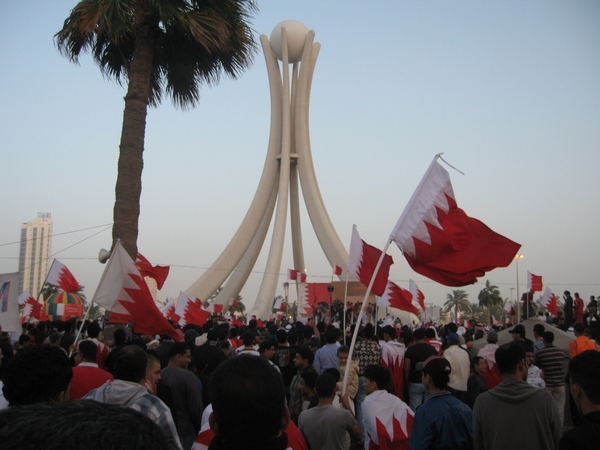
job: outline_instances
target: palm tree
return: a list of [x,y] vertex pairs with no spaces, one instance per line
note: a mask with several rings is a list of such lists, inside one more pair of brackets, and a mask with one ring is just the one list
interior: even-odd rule
[[232,78],[239,76],[251,63],[256,46],[248,20],[256,7],[252,0],[206,0],[202,1],[176,0],[82,0],[74,8],[55,37],[58,50],[76,64],[80,54],[90,51],[103,74],[121,84],[128,83],[124,109],[113,216],[113,246],[118,238],[132,258],[136,260],[146,116],[148,106],[158,106],[164,93],[171,97],[175,105],[183,109],[197,104],[200,98],[199,84],[217,84],[222,73]]
[[500,292],[497,286],[491,284],[489,280],[486,280],[486,284],[484,288],[480,291],[478,295],[479,305],[487,309],[487,314],[488,324],[491,324],[492,307],[499,306],[503,304],[503,300],[501,296]]
[[238,295],[236,299],[236,301],[237,305],[230,304],[230,305],[228,310],[230,314],[238,317],[242,316],[245,314],[246,308],[240,295]]
[[468,294],[463,290],[453,290],[452,293],[448,293],[446,297],[446,301],[444,304],[444,311],[447,312],[454,310],[454,321],[458,320],[458,312],[464,312],[469,313],[471,310],[470,304],[468,300]]

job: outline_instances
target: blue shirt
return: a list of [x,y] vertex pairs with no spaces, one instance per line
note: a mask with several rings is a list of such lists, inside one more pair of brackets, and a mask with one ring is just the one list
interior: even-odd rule
[[451,395],[448,390],[430,395],[426,402],[419,407],[416,412],[409,440],[409,450],[439,449],[457,450],[462,449],[473,449],[472,411],[467,405]]
[[337,343],[328,344],[317,350],[316,354],[314,359],[313,366],[318,373],[321,374],[323,373],[325,369],[332,368],[336,368],[339,361],[337,355],[337,351],[341,344]]

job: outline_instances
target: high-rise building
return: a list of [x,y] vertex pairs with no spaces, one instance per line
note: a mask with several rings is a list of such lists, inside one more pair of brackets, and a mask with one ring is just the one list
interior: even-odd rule
[[19,257],[19,292],[26,291],[30,292],[33,296],[37,297],[43,285],[49,270],[50,264],[49,258],[51,254],[52,228],[52,221],[50,213],[38,213],[38,218],[30,222],[21,224],[20,252]]

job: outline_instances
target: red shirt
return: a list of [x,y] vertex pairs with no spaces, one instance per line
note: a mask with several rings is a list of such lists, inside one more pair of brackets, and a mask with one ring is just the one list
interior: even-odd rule
[[114,380],[113,375],[106,371],[97,367],[97,365],[93,363],[82,363],[73,368],[73,376],[71,382],[69,397],[70,400],[79,400],[90,391],[99,387],[109,380]]

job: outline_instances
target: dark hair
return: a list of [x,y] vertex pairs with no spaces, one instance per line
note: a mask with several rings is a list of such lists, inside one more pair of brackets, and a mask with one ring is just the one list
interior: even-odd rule
[[208,389],[213,408],[213,416],[218,428],[218,434],[217,439],[233,447],[244,448],[257,445],[266,440],[274,438],[280,433],[285,405],[285,390],[282,377],[265,359],[250,355],[239,355],[224,362],[216,369],[209,383]]
[[287,334],[287,338],[288,342],[290,345],[294,345],[297,344],[298,340],[298,333],[295,329],[291,329]]
[[554,340],[554,333],[550,331],[545,331],[543,334],[543,338],[544,342],[552,344]]
[[259,346],[259,354],[262,354],[267,350],[273,347],[276,347],[277,345],[276,341],[275,341],[271,339],[266,339],[260,343]]
[[319,375],[315,370],[306,370],[308,371],[301,372],[300,375],[306,386],[312,389],[315,389],[316,385],[316,381]]
[[125,343],[127,336],[125,330],[121,328],[117,328],[114,332],[113,334],[113,338],[116,344],[121,344]]
[[578,384],[593,405],[600,405],[600,383],[597,382],[600,378],[600,352],[593,350],[588,350],[579,354],[569,361],[569,376],[572,384]]
[[82,355],[83,358],[90,361],[96,361],[97,355],[98,346],[93,341],[89,340],[84,340],[79,343],[78,350]]
[[474,366],[478,364],[479,364],[480,360],[484,359],[484,358],[479,356],[475,356],[471,358],[471,370],[474,370]]
[[253,344],[255,336],[255,333],[249,332],[247,332],[242,335],[243,346],[250,346]]
[[87,329],[87,333],[90,338],[97,338],[100,333],[101,329],[100,325],[95,321],[93,321],[88,324]]
[[188,345],[184,342],[174,342],[169,349],[168,354],[168,358],[170,359],[177,355],[184,355],[190,350]]
[[195,369],[209,376],[226,358],[225,354],[217,347],[209,345],[202,345],[194,348],[192,352],[192,359]]
[[309,364],[312,365],[314,361],[314,354],[312,350],[307,346],[303,346],[298,349],[296,353],[304,360],[304,359],[308,360]]
[[334,367],[332,367],[325,369],[323,372],[324,374],[327,373],[331,375],[332,375],[336,382],[336,383],[340,381],[340,373],[338,369]]
[[324,336],[325,338],[325,342],[328,344],[333,344],[337,342],[339,336],[339,332],[337,328],[333,327],[329,327],[326,331]]
[[332,375],[327,373],[323,373],[316,378],[315,389],[316,393],[319,398],[328,398],[332,396],[335,392],[336,388],[336,380]]
[[436,333],[434,329],[432,328],[427,328],[425,331],[426,338],[430,339],[433,338],[435,339],[436,337]]
[[384,390],[389,386],[391,379],[391,375],[389,369],[380,365],[376,364],[370,364],[365,367],[364,373],[364,377],[369,379],[377,384],[379,390]]
[[115,379],[137,383],[138,383],[145,378],[148,361],[146,352],[138,346],[134,345],[128,345],[117,352],[114,370],[114,375]]
[[175,450],[179,448],[172,437],[165,434],[161,427],[147,417],[131,408],[88,400],[82,400],[75,402],[50,402],[31,405],[16,406],[0,411],[0,441],[4,450],[36,450],[42,448],[46,450],[80,449],[97,450],[143,449],[150,450]]
[[341,346],[337,348],[337,353],[338,357],[341,353],[343,353],[349,354],[349,348],[345,346]]
[[283,329],[278,329],[275,334],[278,343],[279,343],[283,344],[287,342],[288,336],[287,332]]
[[543,335],[545,329],[544,325],[538,323],[534,325],[533,330],[536,335],[541,336]]
[[424,340],[426,336],[426,332],[423,328],[419,328],[415,330],[414,329],[413,336],[415,340],[415,341]]
[[505,344],[499,347],[495,352],[496,364],[501,375],[510,374],[515,374],[519,363],[526,358],[526,353],[523,345],[516,342],[510,342],[512,343]]
[[42,344],[21,349],[10,361],[4,372],[4,380],[3,392],[10,405],[24,405],[56,400],[59,394],[66,391],[72,377],[72,368],[70,360],[61,348],[48,344]]
[[375,330],[372,324],[368,323],[363,329],[362,331],[363,335],[366,339],[372,339],[375,334]]

